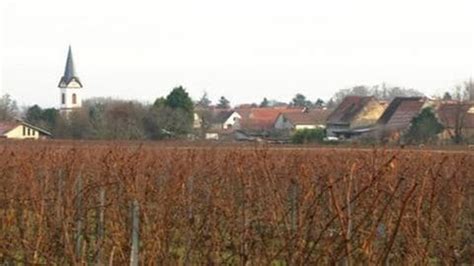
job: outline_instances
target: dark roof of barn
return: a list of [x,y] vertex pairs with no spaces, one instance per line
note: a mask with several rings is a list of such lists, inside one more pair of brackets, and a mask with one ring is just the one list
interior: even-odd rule
[[426,99],[422,97],[397,97],[393,99],[380,118],[376,124],[382,125],[390,129],[404,129],[408,127],[411,123],[412,119],[419,114],[425,103]]
[[343,100],[329,116],[326,123],[333,124],[349,124],[366,105],[370,102],[376,99],[372,96],[363,97],[361,96],[346,96]]

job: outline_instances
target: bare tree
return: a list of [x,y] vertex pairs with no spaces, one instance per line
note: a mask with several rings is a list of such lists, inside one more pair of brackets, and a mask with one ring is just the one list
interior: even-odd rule
[[12,99],[10,95],[6,94],[1,97],[0,98],[0,121],[10,121],[15,119],[15,118],[18,114],[18,108],[15,100]]
[[453,98],[452,102],[442,104],[439,114],[441,119],[445,125],[448,129],[447,131],[454,143],[458,144],[463,142],[464,138],[464,129],[465,125],[466,117],[470,108],[472,104],[470,102],[473,92],[473,85],[472,80],[470,80],[461,85],[456,86],[453,94]]

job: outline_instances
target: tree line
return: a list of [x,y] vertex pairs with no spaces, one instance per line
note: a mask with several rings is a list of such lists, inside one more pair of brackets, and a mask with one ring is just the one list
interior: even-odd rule
[[[26,121],[50,131],[56,138],[75,139],[146,139],[157,140],[169,138],[183,138],[192,133],[197,133],[193,127],[195,110],[200,110],[200,114],[204,117],[210,117],[209,108],[231,109],[231,102],[223,95],[214,106],[206,91],[195,103],[191,98],[184,87],[179,86],[172,89],[167,96],[158,98],[151,104],[134,101],[106,98],[91,98],[83,101],[83,108],[70,112],[67,116],[61,115],[57,108],[42,108],[36,104],[20,112],[16,102],[7,94],[0,98],[0,121],[7,121],[20,117]],[[326,102],[319,98],[312,101],[302,94],[298,92],[289,103],[282,102],[265,98],[259,103],[253,103],[247,106],[254,107],[268,107],[283,106],[317,108],[325,107],[330,109],[336,107],[347,95],[366,96],[373,96],[381,100],[389,101],[396,97],[424,96],[421,92],[414,89],[387,86],[386,84],[371,86],[355,86],[351,88],[339,90]],[[468,96],[467,84],[466,86],[457,86],[453,91],[445,93],[442,98],[446,100],[457,99],[466,100]],[[209,121],[202,121],[202,131],[209,127]]]

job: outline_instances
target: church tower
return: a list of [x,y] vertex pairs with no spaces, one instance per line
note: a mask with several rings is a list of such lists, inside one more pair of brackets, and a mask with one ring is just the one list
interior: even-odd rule
[[81,108],[82,104],[81,92],[83,86],[76,73],[72,53],[71,46],[69,46],[65,69],[64,74],[61,79],[58,86],[60,89],[60,111],[66,113],[74,109]]

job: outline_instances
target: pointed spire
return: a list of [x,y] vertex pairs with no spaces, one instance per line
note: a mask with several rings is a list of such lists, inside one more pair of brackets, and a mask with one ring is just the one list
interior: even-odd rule
[[69,45],[68,53],[66,63],[64,74],[60,81],[59,85],[57,85],[61,88],[63,88],[67,87],[70,82],[74,80],[75,81],[82,87],[82,85],[76,73],[73,58],[71,45]]
[[75,70],[73,59],[71,46],[69,44],[69,47],[67,59],[64,75],[65,78],[69,79],[75,76],[76,75]]

